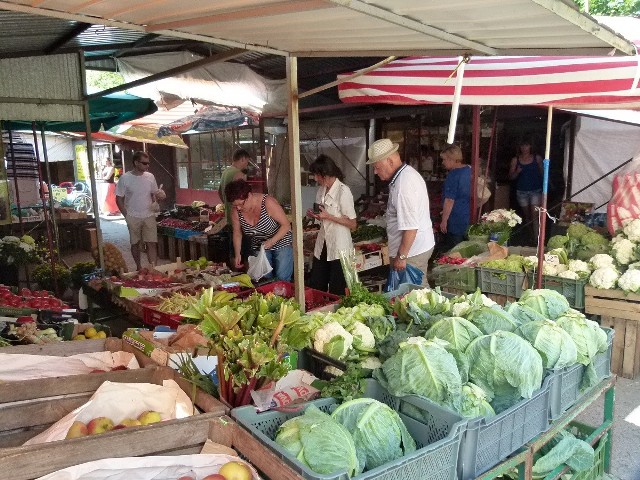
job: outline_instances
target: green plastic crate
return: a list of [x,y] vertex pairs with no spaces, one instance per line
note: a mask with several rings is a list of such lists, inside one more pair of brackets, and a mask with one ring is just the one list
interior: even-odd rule
[[[575,309],[584,309],[585,305],[585,285],[588,283],[586,279],[575,280],[552,276],[543,275],[542,280],[542,288],[556,291],[563,295],[568,300],[571,307]],[[529,275],[529,284],[533,286],[536,280],[535,274],[531,273]]]
[[520,298],[522,294],[525,281],[525,276],[524,272],[514,272],[488,268],[484,267],[478,267],[478,272],[477,277],[478,287],[484,294],[493,294],[516,298]]
[[[392,396],[374,380],[368,379],[365,397],[373,398],[386,404],[398,412],[417,445],[417,451],[391,462],[353,477],[352,480],[378,479],[383,480],[429,480],[452,479],[457,477],[457,468],[460,445],[467,422],[459,415],[429,401],[413,395],[400,398]],[[312,404],[327,413],[331,413],[337,405],[336,399],[328,398],[305,403],[295,412],[269,411],[257,414],[254,406],[242,407],[231,410],[231,416],[241,425],[250,432],[304,478],[310,480],[349,480],[345,471],[332,474],[319,474],[312,471],[274,441],[278,428],[287,420],[303,414],[304,409]],[[405,408],[412,413],[404,414]]]
[[446,265],[435,266],[429,276],[430,282],[437,286],[459,290],[469,293],[475,292],[478,285],[477,280],[476,269],[472,267],[466,267]]

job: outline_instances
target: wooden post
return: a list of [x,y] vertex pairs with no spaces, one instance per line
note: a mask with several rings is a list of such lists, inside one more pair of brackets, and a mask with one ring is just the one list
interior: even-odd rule
[[295,287],[295,297],[304,311],[305,300],[304,291],[304,263],[302,221],[301,176],[299,134],[299,114],[297,68],[297,57],[291,56],[286,59],[287,76],[289,87],[288,116],[288,141],[290,168],[291,194],[291,202],[293,222],[292,228],[293,234],[294,272],[293,276]]
[[477,219],[477,180],[480,170],[479,166],[480,152],[480,107],[476,105],[472,107],[472,147],[471,158],[472,162],[471,166],[472,170],[471,181],[471,202],[470,206],[471,212],[471,224],[476,223]]

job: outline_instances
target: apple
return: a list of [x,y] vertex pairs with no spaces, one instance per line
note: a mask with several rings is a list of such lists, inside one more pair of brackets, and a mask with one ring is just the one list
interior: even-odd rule
[[[222,475],[225,480],[252,480],[252,474],[248,466],[241,462],[235,461],[231,461],[222,466],[219,471],[219,475]],[[202,480],[206,480],[206,478]]]
[[145,411],[139,415],[137,420],[143,425],[148,425],[154,423],[160,422],[161,418],[160,413],[156,411]]
[[139,420],[131,418],[125,418],[119,423],[127,427],[137,426],[141,426],[142,424]]
[[113,428],[114,432],[116,430],[124,429],[128,427],[127,426],[122,424],[117,424],[119,425],[115,425]]
[[219,474],[212,474],[203,478],[202,480],[226,480],[226,479],[223,475]]
[[87,424],[87,428],[90,435],[99,434],[112,430],[114,428],[114,424],[112,420],[106,417],[98,417],[93,419]]
[[196,480],[191,476],[182,476],[177,479],[178,480]]
[[89,435],[87,425],[82,422],[74,421],[72,425],[69,429],[66,436],[67,439],[76,438]]

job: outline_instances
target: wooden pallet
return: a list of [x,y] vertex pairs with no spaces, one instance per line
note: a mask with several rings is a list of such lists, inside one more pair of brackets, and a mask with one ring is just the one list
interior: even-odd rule
[[640,295],[626,294],[620,290],[602,290],[586,285],[585,290],[585,310],[586,314],[600,315],[600,325],[615,329],[615,334],[613,342],[611,369],[615,373],[626,378],[636,378],[640,373]]

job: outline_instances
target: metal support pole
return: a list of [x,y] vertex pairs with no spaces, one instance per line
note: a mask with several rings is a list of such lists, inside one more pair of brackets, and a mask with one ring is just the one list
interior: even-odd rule
[[547,127],[545,153],[545,157],[543,161],[543,172],[542,201],[538,213],[538,243],[537,248],[538,262],[538,266],[536,278],[536,288],[542,288],[542,280],[544,256],[544,251],[546,228],[548,189],[548,184],[550,157],[550,147],[552,123],[553,111],[553,107],[549,106],[548,111]]
[[[43,209],[44,220],[46,228],[49,251],[51,269],[54,291],[57,295],[61,296],[63,292],[59,290],[56,268],[57,260],[57,256],[54,250],[51,228],[49,222],[49,218],[43,185],[42,177],[42,173],[36,129],[36,123],[32,121],[32,133],[34,141],[34,145],[37,164],[38,180],[38,188]],[[29,279],[27,273],[27,283],[29,287]]]
[[470,224],[476,223],[477,220],[476,215],[478,201],[477,196],[477,180],[480,169],[479,163],[480,157],[480,107],[476,105],[472,107],[472,150],[471,155],[472,159],[471,190],[471,203],[470,207],[471,213]]
[[289,86],[288,117],[288,141],[290,168],[291,194],[291,202],[293,222],[294,277],[295,291],[295,297],[303,310],[305,305],[304,284],[304,261],[302,227],[302,219],[301,178],[299,129],[297,57],[287,57],[286,62],[287,77]]
[[97,189],[93,153],[93,149],[88,101],[84,105],[83,110],[85,119],[86,139],[87,156],[90,179],[92,201],[93,205],[93,214],[95,220],[98,248],[99,267],[104,271],[104,263],[103,240],[100,224],[99,206],[97,196]]
[[59,248],[60,241],[59,240],[59,232],[56,218],[55,213],[54,202],[51,189],[52,184],[51,179],[50,165],[48,159],[48,155],[46,143],[46,139],[44,125],[41,125],[41,138],[43,154],[45,162],[45,166],[47,179],[47,183],[49,187],[50,191],[49,196],[49,204],[54,234],[54,242],[55,246]]
[[469,60],[468,55],[463,57],[459,57],[460,59],[456,72],[456,82],[453,99],[447,141],[448,145],[454,142],[459,107],[463,80],[464,76],[464,72],[466,64]]

